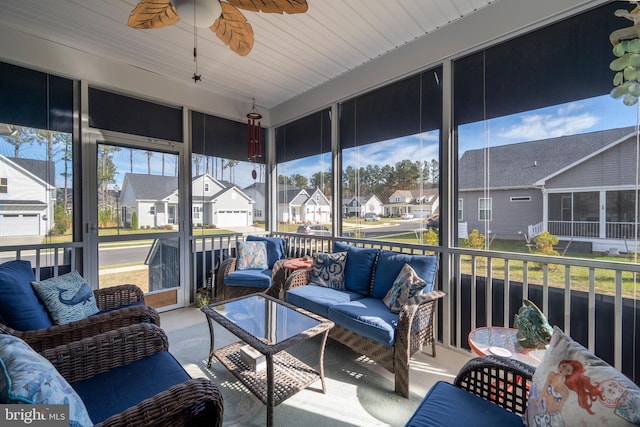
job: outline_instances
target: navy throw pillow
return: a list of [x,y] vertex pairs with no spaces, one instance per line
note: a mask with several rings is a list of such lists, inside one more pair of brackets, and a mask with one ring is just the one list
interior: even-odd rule
[[31,283],[35,278],[30,261],[18,260],[13,260],[0,265],[0,316],[4,324],[19,331],[31,331],[51,327],[52,323],[44,307],[33,291]]
[[347,252],[347,257],[345,269],[345,286],[347,290],[358,293],[365,296],[370,296],[371,281],[376,257],[378,254],[379,250],[374,248],[360,248],[341,242],[335,242],[333,252]]
[[374,275],[372,297],[383,299],[389,291],[401,270],[405,264],[409,264],[418,276],[427,283],[423,292],[430,292],[434,287],[438,259],[436,255],[414,255],[399,253],[391,251],[381,250],[379,254]]

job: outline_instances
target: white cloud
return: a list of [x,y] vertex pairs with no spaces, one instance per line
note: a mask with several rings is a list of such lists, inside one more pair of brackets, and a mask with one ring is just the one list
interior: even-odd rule
[[576,110],[575,107],[568,106],[561,111],[566,115],[538,114],[533,114],[521,116],[519,122],[497,133],[498,137],[521,141],[530,141],[550,138],[579,133],[590,129],[598,123],[599,118],[589,113],[584,113],[575,115],[567,114]]

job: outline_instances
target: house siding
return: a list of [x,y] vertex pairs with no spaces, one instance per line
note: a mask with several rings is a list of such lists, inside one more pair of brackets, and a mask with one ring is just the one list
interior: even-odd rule
[[[523,239],[529,225],[537,224],[543,220],[542,203],[542,192],[537,189],[516,189],[512,190],[495,190],[490,192],[489,196],[492,200],[492,220],[489,224],[490,233],[501,239]],[[462,222],[466,222],[468,231],[477,229],[484,234],[485,222],[478,220],[478,199],[486,197],[482,191],[464,191],[459,193],[459,198],[463,199],[463,215]],[[531,201],[510,201],[511,197],[531,197]]]
[[635,140],[629,139],[614,147],[583,162],[555,177],[549,179],[545,185],[546,189],[585,188],[592,190],[599,187],[608,187],[624,185],[635,185],[635,167],[636,153]]

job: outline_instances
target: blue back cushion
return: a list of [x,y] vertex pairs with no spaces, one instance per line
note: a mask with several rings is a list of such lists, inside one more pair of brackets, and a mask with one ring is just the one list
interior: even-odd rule
[[345,269],[345,286],[347,290],[358,293],[365,296],[369,296],[370,292],[371,282],[375,260],[379,250],[374,248],[360,248],[341,242],[335,242],[333,252],[347,252],[347,257]]
[[246,237],[246,241],[262,241],[266,243],[268,268],[272,269],[276,261],[283,258],[285,253],[285,241],[283,238],[275,237],[270,237],[256,236],[250,235]]
[[422,292],[429,292],[433,290],[437,268],[437,255],[415,255],[405,254],[382,250],[379,254],[374,276],[372,293],[372,297],[383,299],[390,289],[405,263],[409,264],[414,270],[418,276],[424,280],[427,285]]
[[0,319],[3,324],[20,331],[31,331],[51,327],[52,323],[44,307],[33,291],[31,283],[35,278],[30,261],[18,260],[13,260],[0,265]]

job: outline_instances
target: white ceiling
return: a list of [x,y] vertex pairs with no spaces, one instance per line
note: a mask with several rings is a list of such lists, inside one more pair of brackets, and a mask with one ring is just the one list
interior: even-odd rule
[[[223,96],[247,102],[254,98],[259,106],[273,108],[408,43],[497,1],[483,0],[307,0],[310,8],[306,14],[284,15],[242,11],[254,30],[255,45],[247,57],[237,56],[207,29],[197,29],[198,73],[203,76],[197,87]],[[74,49],[122,62],[177,81],[190,82],[195,70],[193,54],[194,42],[194,27],[183,21],[169,27],[151,30],[138,30],[127,27],[127,19],[138,0],[1,0],[0,25]]]

